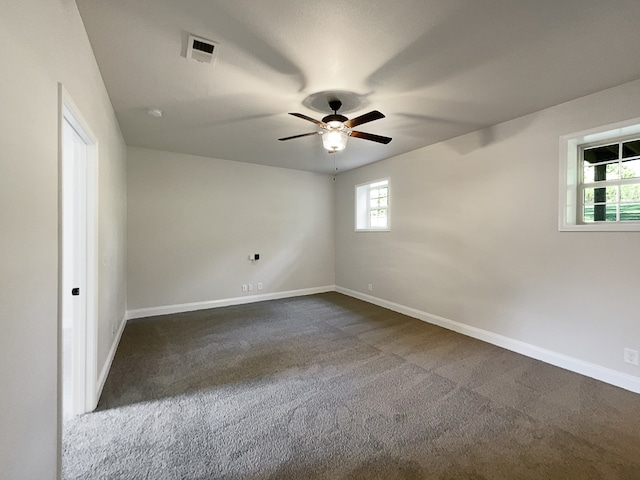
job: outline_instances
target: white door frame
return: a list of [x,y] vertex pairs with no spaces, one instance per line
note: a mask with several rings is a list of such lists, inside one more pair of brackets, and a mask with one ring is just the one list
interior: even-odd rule
[[[82,342],[75,360],[80,361],[80,368],[76,369],[73,383],[74,413],[82,413],[93,411],[97,405],[97,309],[98,259],[97,255],[98,235],[97,223],[98,215],[98,189],[97,174],[98,170],[97,141],[93,134],[63,85],[59,84],[59,250],[59,273],[58,277],[59,287],[59,302],[58,317],[59,336],[58,349],[59,373],[58,377],[59,391],[62,392],[62,302],[63,296],[71,295],[71,291],[62,291],[63,279],[63,245],[62,241],[63,221],[62,199],[63,195],[62,173],[64,157],[64,124],[68,123],[86,146],[86,168],[80,173],[84,177],[86,188],[86,266],[85,285],[81,285],[80,295],[85,295],[86,303],[86,321],[78,329],[74,324],[74,344]],[[59,401],[59,418],[62,418],[62,405]],[[79,331],[81,336],[75,335]]]

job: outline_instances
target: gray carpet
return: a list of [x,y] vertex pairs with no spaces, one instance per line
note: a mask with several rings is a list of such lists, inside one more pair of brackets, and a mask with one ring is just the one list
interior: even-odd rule
[[640,479],[640,396],[336,293],[318,295],[136,320],[127,324],[97,411],[71,419],[64,426],[63,474],[65,479],[575,479]]

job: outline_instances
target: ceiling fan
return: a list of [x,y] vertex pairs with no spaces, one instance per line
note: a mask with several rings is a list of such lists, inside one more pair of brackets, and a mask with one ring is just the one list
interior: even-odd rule
[[320,131],[312,132],[278,139],[283,141],[313,135],[322,135],[323,144],[330,154],[345,149],[347,141],[350,136],[384,144],[388,144],[393,138],[352,130],[352,128],[365,123],[366,123],[386,117],[380,112],[375,110],[352,119],[346,117],[337,113],[343,103],[337,99],[330,99],[328,103],[333,113],[324,117],[321,121],[312,118],[300,113],[288,113],[313,123],[321,127]]

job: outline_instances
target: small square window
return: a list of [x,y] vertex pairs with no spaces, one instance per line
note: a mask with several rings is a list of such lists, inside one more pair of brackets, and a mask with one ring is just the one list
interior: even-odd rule
[[389,231],[389,226],[390,188],[388,179],[384,179],[369,183],[356,186],[356,231]]

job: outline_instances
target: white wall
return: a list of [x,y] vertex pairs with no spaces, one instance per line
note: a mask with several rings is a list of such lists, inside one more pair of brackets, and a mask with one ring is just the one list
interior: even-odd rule
[[[334,284],[334,182],[330,176],[272,167],[129,147],[127,172],[128,304],[129,310],[221,300],[253,295],[321,287]],[[248,260],[248,254],[259,253],[262,258],[254,264]],[[240,286],[251,283],[255,286],[253,291],[243,293]],[[257,282],[263,283],[263,290],[256,291]]]
[[0,61],[3,65],[0,77],[0,263],[2,272],[0,290],[0,429],[0,479],[56,479],[58,457],[57,383],[58,361],[58,82],[62,82],[99,141],[99,349],[98,370],[102,368],[112,341],[111,322],[123,320],[125,306],[125,146],[74,0],[22,0],[18,2],[1,0],[0,5]]
[[[640,321],[637,298],[640,285],[640,233],[558,232],[558,161],[560,135],[640,116],[640,81],[589,96],[487,129],[341,174],[336,181],[336,285],[367,295],[367,283],[374,284],[373,296],[434,315],[639,378],[640,368],[622,362],[623,346],[640,350]],[[354,185],[389,176],[391,183],[391,232],[354,233]]]

